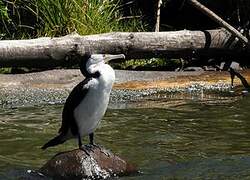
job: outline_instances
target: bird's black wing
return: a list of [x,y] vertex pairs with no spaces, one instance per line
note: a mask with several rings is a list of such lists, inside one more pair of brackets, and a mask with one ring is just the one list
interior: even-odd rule
[[74,112],[75,108],[79,105],[88,92],[88,88],[87,87],[83,87],[93,78],[86,78],[85,80],[81,82],[76,86],[73,89],[66,100],[63,110],[62,115],[62,123],[59,133],[65,134],[67,133],[69,128],[70,128],[73,135],[77,135],[78,133],[78,128],[76,122],[74,118]]

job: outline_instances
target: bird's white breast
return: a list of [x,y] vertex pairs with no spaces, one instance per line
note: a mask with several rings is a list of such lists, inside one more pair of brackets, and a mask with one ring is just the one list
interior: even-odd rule
[[89,89],[85,97],[77,107],[74,111],[75,121],[76,119],[77,123],[81,136],[87,135],[91,133],[96,129],[98,124],[105,113],[108,105],[110,93],[112,88],[113,83],[115,79],[114,71],[110,66],[106,65],[104,65],[109,67],[103,67],[101,71],[100,69],[100,74],[101,74],[99,78],[94,78],[88,82],[84,87]]

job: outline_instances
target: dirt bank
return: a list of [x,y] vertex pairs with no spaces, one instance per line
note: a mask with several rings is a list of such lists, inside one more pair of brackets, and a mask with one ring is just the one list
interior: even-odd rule
[[[208,71],[201,71],[179,72],[151,72],[153,71],[145,72],[139,72],[133,71],[128,73],[128,75],[124,72],[118,72],[118,78],[117,82],[114,87],[116,89],[130,89],[137,90],[141,89],[158,88],[172,88],[170,89],[179,88],[187,88],[195,84],[201,84],[209,86],[213,86],[223,84],[230,85],[231,81],[230,76],[228,72]],[[241,72],[250,83],[250,70],[245,70]],[[237,86],[241,85],[240,80],[235,77],[235,85]],[[128,76],[134,78],[127,78],[124,82],[123,76]]]
[[[159,93],[170,92],[194,92],[207,90],[222,91],[230,91],[230,76],[228,72],[207,72],[201,71],[183,72],[135,71],[130,71],[116,70],[116,81],[111,96],[111,102],[117,103],[119,102],[132,101]],[[48,104],[63,103],[71,90],[76,84],[80,82],[83,78],[79,70],[51,70],[42,72],[25,74],[7,75],[0,75],[0,104],[4,106],[16,106],[28,104],[34,105],[41,104]],[[245,70],[241,72],[250,82],[250,70]],[[240,85],[240,81],[236,78],[235,85]]]

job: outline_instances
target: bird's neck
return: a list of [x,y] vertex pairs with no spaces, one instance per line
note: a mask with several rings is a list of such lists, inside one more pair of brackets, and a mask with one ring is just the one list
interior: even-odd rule
[[99,73],[100,71],[100,77],[98,78],[100,82],[101,83],[102,83],[106,86],[112,87],[113,84],[115,80],[115,72],[112,67],[106,64],[105,64],[100,68]]
[[80,66],[80,70],[83,75],[87,78],[99,78],[100,76],[100,70],[99,72],[98,68],[92,67],[87,67],[86,64],[86,63],[82,65],[84,66]]

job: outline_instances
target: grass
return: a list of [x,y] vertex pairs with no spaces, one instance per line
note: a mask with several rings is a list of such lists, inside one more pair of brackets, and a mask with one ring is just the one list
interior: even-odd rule
[[[45,32],[53,32],[57,32],[59,29],[59,34],[67,34],[71,32],[76,31],[80,34],[84,35],[89,34],[94,34],[107,32],[118,31],[134,31],[143,30],[141,25],[141,21],[134,19],[130,20],[125,23],[119,20],[123,15],[119,12],[120,8],[119,1],[115,0],[89,0],[85,1],[79,0],[55,0],[52,6],[53,8],[49,10],[46,9],[41,11],[46,20],[45,25]],[[61,19],[55,17],[60,12]],[[59,7],[58,9],[58,4],[63,4]],[[49,2],[46,0],[39,0],[42,1]],[[50,10],[52,12],[46,12]]]
[[122,7],[119,0],[42,0],[15,0],[10,1],[4,0],[0,0],[0,38],[5,39],[11,39],[34,38],[44,36],[62,36],[73,32],[77,32],[82,35],[102,33],[116,31],[144,31],[147,26],[143,24],[140,18],[141,14],[139,13],[135,14],[134,18],[130,18],[128,19],[124,18],[121,12]]

